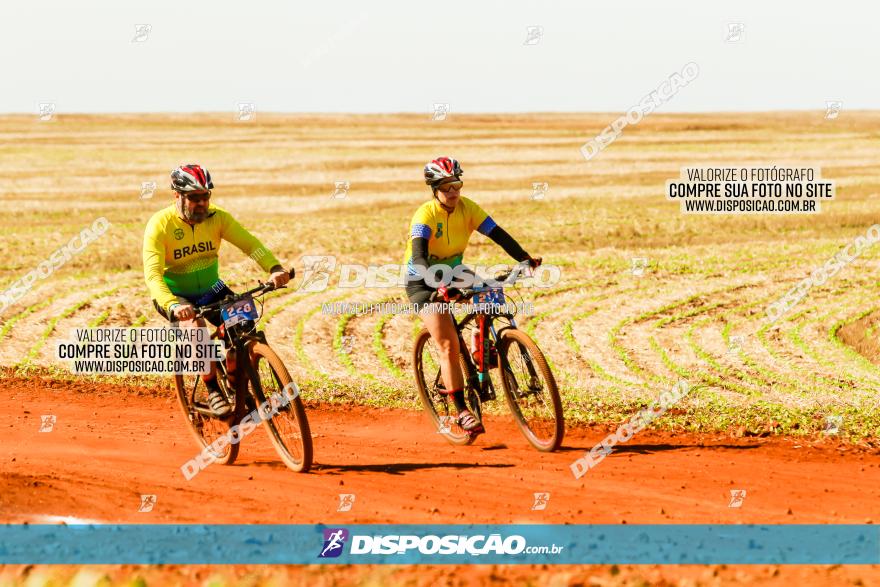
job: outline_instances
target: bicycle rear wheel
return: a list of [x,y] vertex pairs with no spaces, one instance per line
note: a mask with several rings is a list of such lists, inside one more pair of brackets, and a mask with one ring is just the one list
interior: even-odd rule
[[313,451],[311,434],[303,403],[283,362],[266,343],[254,343],[250,351],[252,362],[249,367],[251,383],[251,392],[258,406],[268,402],[265,408],[261,410],[260,416],[271,441],[282,460],[291,470],[298,472],[307,472],[312,465]]
[[[218,437],[226,435],[233,426],[237,424],[242,415],[241,407],[236,401],[236,410],[232,415],[224,419],[207,416],[194,409],[195,405],[208,410],[207,399],[208,391],[200,375],[175,375],[174,380],[178,402],[184,414],[184,418],[200,450],[210,446]],[[230,443],[220,452],[209,449],[209,453],[215,458],[218,464],[229,465],[235,461],[239,452],[240,442]],[[226,382],[218,370],[217,379],[225,389]]]
[[[427,329],[422,329],[416,338],[413,354],[413,362],[418,392],[420,400],[438,432],[451,443],[457,445],[470,445],[476,438],[461,428],[457,421],[457,412],[451,397],[441,392],[445,388],[441,378],[440,361],[440,350]],[[475,416],[481,418],[481,404],[476,393],[468,389],[466,400]],[[460,363],[465,379],[467,379],[467,365],[460,355]]]
[[557,450],[562,442],[564,434],[564,420],[560,397],[554,377],[542,352],[526,333],[513,329],[506,329],[501,332],[498,347],[500,374],[507,404],[522,433],[533,447],[542,452],[549,452]]

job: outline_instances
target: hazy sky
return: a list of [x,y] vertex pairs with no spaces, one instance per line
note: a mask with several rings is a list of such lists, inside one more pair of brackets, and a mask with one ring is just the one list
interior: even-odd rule
[[[449,103],[450,112],[568,111],[623,112],[689,62],[698,63],[701,74],[660,109],[666,111],[824,109],[826,100],[841,100],[845,109],[877,108],[880,100],[880,36],[876,29],[880,8],[871,2],[776,2],[769,0],[738,2],[579,2],[543,1],[255,2],[219,0],[175,2],[4,2],[0,8],[1,81],[0,112],[36,112],[38,102],[54,102],[59,112],[235,111],[239,102],[253,102],[258,112],[430,112],[434,103]],[[728,41],[730,23],[744,24],[739,41]],[[536,43],[526,44],[529,26],[543,27]],[[148,32],[137,34],[135,24],[150,25]]]

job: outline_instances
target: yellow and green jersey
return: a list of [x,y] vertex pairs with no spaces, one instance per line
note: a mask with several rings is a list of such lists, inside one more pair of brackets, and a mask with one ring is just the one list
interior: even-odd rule
[[185,302],[184,298],[198,298],[212,291],[219,283],[219,265],[218,256],[221,240],[226,240],[254,259],[266,272],[280,263],[264,246],[224,209],[210,205],[208,216],[203,222],[191,225],[183,221],[177,214],[176,207],[173,203],[152,216],[146,227],[143,244],[143,258],[145,279],[151,296],[167,313],[172,304]]
[[428,265],[440,264],[455,267],[462,263],[463,255],[473,231],[477,230],[486,236],[497,225],[488,214],[477,204],[468,198],[461,196],[452,212],[445,210],[436,198],[422,205],[412,218],[405,259],[409,275],[418,275],[412,264],[412,240],[416,238],[428,238]]

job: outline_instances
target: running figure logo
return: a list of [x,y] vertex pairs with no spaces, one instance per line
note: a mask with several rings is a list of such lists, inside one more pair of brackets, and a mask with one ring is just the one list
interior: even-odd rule
[[543,200],[549,188],[549,182],[532,182],[532,193],[530,197],[531,200]]
[[545,510],[549,501],[550,497],[550,492],[542,492],[540,493],[534,493],[534,503],[531,508],[533,510]]
[[456,419],[452,416],[448,416],[439,416],[439,420],[438,433],[445,434],[451,433],[451,426],[455,423]]
[[52,121],[56,108],[55,103],[49,102],[43,102],[38,104],[38,108],[39,118],[40,121]]
[[334,181],[334,191],[329,198],[334,199],[344,199],[347,197],[350,186],[350,181]]
[[339,494],[340,503],[339,503],[337,511],[342,512],[350,511],[352,509],[355,499],[355,494]]
[[343,547],[349,536],[349,530],[342,528],[328,528],[323,530],[323,546],[318,558],[335,558],[340,556],[343,551]]
[[535,26],[527,26],[527,37],[523,44],[524,45],[535,45],[539,44],[543,36],[543,26],[533,25]]
[[330,275],[336,265],[336,257],[331,255],[303,255],[301,259],[304,267],[303,280],[298,289],[308,292],[318,292],[326,290],[329,284]]
[[633,276],[640,277],[644,275],[649,263],[649,259],[636,257],[637,258],[631,258],[631,264],[630,272]]
[[134,38],[130,41],[133,43],[140,42],[145,42],[147,41],[152,29],[152,24],[134,24],[136,30]]
[[728,507],[733,508],[741,508],[742,505],[746,496],[746,490],[733,489],[735,490],[730,490],[730,494],[731,498]]
[[255,120],[256,114],[256,110],[255,103],[251,102],[239,102],[237,104],[238,112],[237,116],[237,120],[247,122]]
[[743,335],[730,335],[728,343],[728,354],[737,355],[742,352],[743,339],[744,339]]
[[840,114],[842,106],[842,101],[836,100],[831,101],[826,101],[826,109],[825,120],[833,120],[838,118]]
[[140,199],[147,199],[152,198],[157,188],[157,182],[153,181],[143,182],[142,183]]
[[141,494],[141,503],[138,509],[139,512],[151,512],[156,504],[157,498],[156,494]]
[[52,431],[57,420],[56,415],[41,415],[41,423],[39,431],[42,432],[50,432]]
[[744,23],[728,23],[728,31],[726,36],[725,41],[729,43],[737,43],[743,40],[745,27]]
[[839,434],[843,419],[841,415],[827,415],[826,418],[823,433],[827,435],[834,435]]
[[434,109],[432,117],[432,121],[444,121],[446,120],[450,110],[449,103],[434,103],[433,105]]

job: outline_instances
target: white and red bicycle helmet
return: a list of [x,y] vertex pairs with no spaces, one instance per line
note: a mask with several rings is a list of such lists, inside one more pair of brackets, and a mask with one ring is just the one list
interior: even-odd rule
[[463,172],[459,163],[456,159],[448,157],[439,157],[426,164],[424,168],[424,173],[425,183],[433,187],[442,181],[448,178],[461,176]]
[[196,164],[187,164],[178,167],[171,172],[171,189],[179,193],[199,192],[213,189],[213,184],[209,171]]

